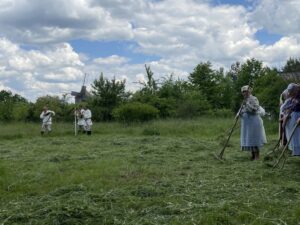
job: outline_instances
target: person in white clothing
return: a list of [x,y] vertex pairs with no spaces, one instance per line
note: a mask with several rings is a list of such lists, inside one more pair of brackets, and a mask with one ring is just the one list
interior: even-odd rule
[[44,108],[43,106],[43,110],[41,114],[40,113],[40,117],[42,120],[41,135],[44,135],[45,133],[49,133],[51,132],[52,118],[55,114],[55,112],[50,110],[45,106]]
[[92,122],[91,117],[92,119],[92,114],[90,109],[87,108],[87,106],[84,106],[84,110],[83,114],[84,124],[85,122],[84,127],[85,132],[86,130],[87,135],[91,135],[91,127],[93,123]]
[[85,126],[85,122],[83,117],[84,113],[84,110],[82,106],[80,106],[79,109],[78,108],[75,112],[75,115],[77,119],[77,122],[78,132],[83,132],[84,134],[85,130],[84,128]]

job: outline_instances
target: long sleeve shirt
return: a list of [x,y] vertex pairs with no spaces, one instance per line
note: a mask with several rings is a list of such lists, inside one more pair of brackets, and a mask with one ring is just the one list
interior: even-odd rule
[[255,96],[251,95],[245,99],[245,102],[241,111],[241,113],[250,113],[254,114],[258,112],[259,108],[259,102],[257,98]]
[[50,110],[46,110],[48,111],[44,111],[40,114],[40,118],[42,119],[43,124],[52,124],[52,116],[56,115],[55,114],[55,112]]

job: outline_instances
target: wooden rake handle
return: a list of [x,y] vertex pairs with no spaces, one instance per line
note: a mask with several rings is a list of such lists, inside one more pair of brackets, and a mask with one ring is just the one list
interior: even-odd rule
[[235,122],[233,126],[230,131],[229,135],[224,146],[223,147],[223,148],[219,154],[218,156],[221,160],[222,158],[228,143],[234,130],[234,128],[235,128],[239,118],[238,115],[235,120]]
[[[288,147],[293,136],[299,124],[299,122],[296,122],[296,123],[293,128],[292,132],[288,141],[285,146],[276,162],[273,166],[273,168],[277,167],[284,155],[284,154],[288,148]],[[282,165],[281,170],[283,167]]]

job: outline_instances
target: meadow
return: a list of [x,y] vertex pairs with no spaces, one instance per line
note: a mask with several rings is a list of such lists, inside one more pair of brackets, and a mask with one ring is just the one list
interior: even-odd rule
[[191,120],[176,120],[154,121],[150,123],[125,125],[118,123],[99,123],[94,125],[92,135],[74,135],[72,124],[54,123],[52,135],[46,136],[39,136],[40,124],[28,123],[0,124],[0,224],[51,224],[56,225],[65,224],[127,224],[131,225],[162,224],[202,224],[206,225],[241,224],[258,224],[267,225],[300,224],[300,158],[289,157],[285,166],[282,170],[270,168],[263,160],[264,155],[275,145],[277,138],[277,125],[275,121],[264,120],[268,141],[259,161],[249,161],[250,155],[239,149],[239,129],[235,131],[224,154],[224,162],[216,160],[212,154],[220,152],[233,122],[233,118],[214,118],[204,117]]

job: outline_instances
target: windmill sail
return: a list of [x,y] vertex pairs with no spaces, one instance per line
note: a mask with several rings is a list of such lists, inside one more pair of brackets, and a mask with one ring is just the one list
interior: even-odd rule
[[71,95],[75,97],[75,103],[78,103],[86,100],[90,97],[90,93],[87,90],[85,84],[86,75],[85,73],[83,84],[81,88],[81,91],[79,92],[73,91],[72,90]]

